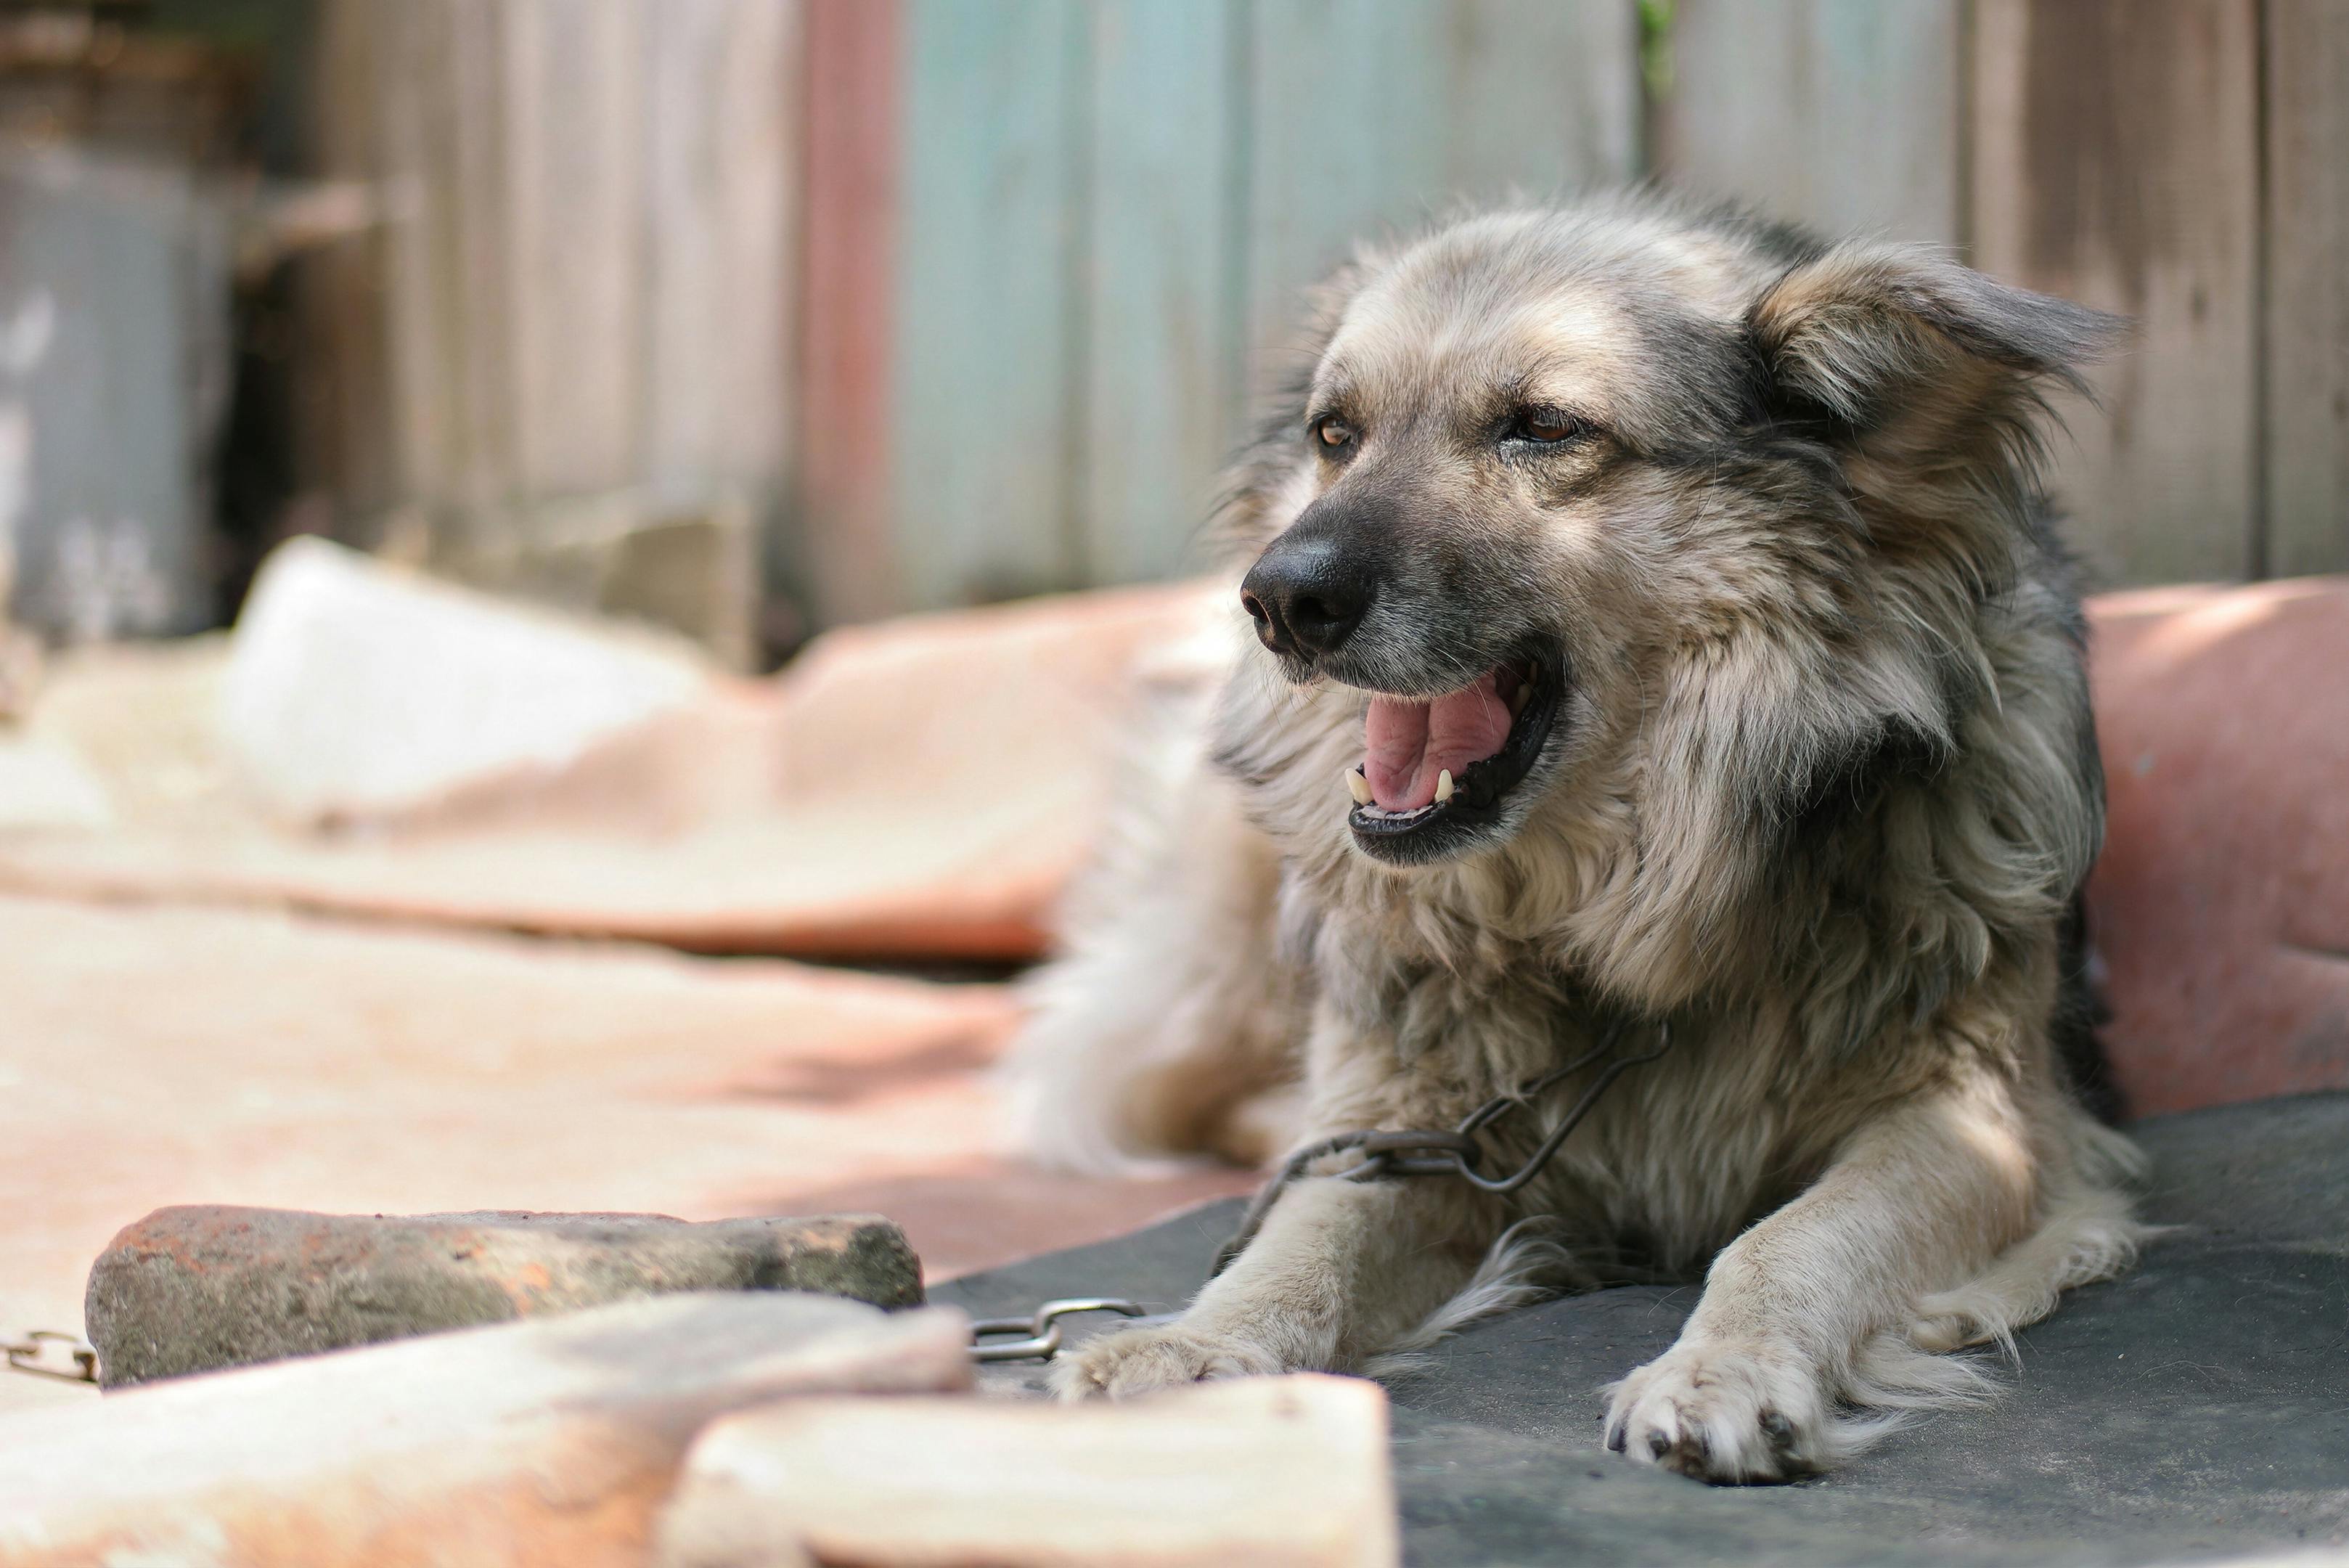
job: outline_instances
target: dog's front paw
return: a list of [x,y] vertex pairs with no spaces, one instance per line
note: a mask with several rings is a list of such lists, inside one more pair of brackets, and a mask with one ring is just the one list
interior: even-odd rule
[[1800,1355],[1771,1346],[1701,1342],[1680,1345],[1613,1386],[1606,1428],[1607,1446],[1635,1459],[1715,1483],[1779,1480],[1823,1468],[1830,1456],[1831,1403],[1814,1369]]
[[1101,1397],[1122,1399],[1164,1388],[1214,1379],[1274,1374],[1286,1370],[1276,1356],[1243,1341],[1177,1324],[1130,1330],[1102,1336],[1061,1358],[1054,1369],[1051,1384],[1061,1398],[1071,1400]]

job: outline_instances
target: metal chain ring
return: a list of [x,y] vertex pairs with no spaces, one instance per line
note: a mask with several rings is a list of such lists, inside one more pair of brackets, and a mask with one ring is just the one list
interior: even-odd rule
[[[1050,1358],[1060,1350],[1063,1336],[1060,1318],[1079,1314],[1111,1311],[1131,1319],[1146,1319],[1146,1309],[1136,1302],[1114,1298],[1073,1298],[1047,1301],[1030,1315],[974,1320],[971,1359],[978,1363]],[[1023,1338],[1007,1341],[996,1336],[1019,1334]]]
[[[29,1332],[22,1340],[3,1343],[7,1370],[66,1382],[94,1385],[98,1381],[97,1351],[74,1334],[42,1330]],[[52,1349],[68,1358],[71,1367],[43,1364],[45,1359],[54,1360]]]
[[1575,1104],[1515,1172],[1493,1178],[1483,1174],[1484,1149],[1475,1135],[1515,1113],[1528,1113],[1538,1096],[1613,1053],[1627,1026],[1616,1023],[1597,1048],[1528,1082],[1515,1093],[1496,1096],[1473,1111],[1452,1130],[1353,1131],[1321,1139],[1296,1152],[1255,1196],[1235,1236],[1217,1252],[1210,1276],[1220,1274],[1254,1239],[1279,1195],[1318,1162],[1341,1151],[1359,1150],[1366,1156],[1361,1163],[1337,1174],[1340,1179],[1361,1181],[1390,1177],[1453,1176],[1491,1194],[1505,1195],[1517,1191],[1540,1173],[1618,1076],[1631,1067],[1655,1061],[1671,1048],[1670,1024],[1657,1024],[1657,1044],[1649,1051],[1608,1061]]

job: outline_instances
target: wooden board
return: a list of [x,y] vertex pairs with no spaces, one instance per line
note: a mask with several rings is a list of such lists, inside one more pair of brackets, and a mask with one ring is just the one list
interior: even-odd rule
[[1258,367],[1277,366],[1298,310],[1298,290],[1346,258],[1358,241],[1419,225],[1461,199],[1539,198],[1578,184],[1625,180],[1637,171],[1640,109],[1636,9],[1629,3],[1562,5],[1545,0],[1462,0],[1440,7],[1412,0],[1259,0],[1252,14],[1248,231],[1249,332]]
[[515,419],[519,475],[533,496],[574,495],[623,486],[635,478],[643,337],[640,223],[643,96],[633,7],[597,0],[510,0],[498,9],[507,29],[503,96],[507,193],[512,213],[508,267],[518,394]]
[[793,275],[794,115],[799,8],[792,0],[667,0],[636,13],[633,27],[643,76],[645,143],[640,221],[644,236],[643,476],[657,492],[691,502],[715,483],[766,482],[781,469],[789,411],[785,382]]
[[408,508],[427,516],[510,496],[516,485],[512,425],[514,389],[507,320],[506,219],[497,109],[504,37],[498,14],[447,0],[419,0],[400,7],[364,7],[375,26],[377,75],[367,106],[380,118],[379,175],[398,203],[385,227],[387,355],[398,493]]
[[306,423],[305,477],[366,516],[343,519],[339,532],[502,591],[664,621],[699,638],[730,662],[746,659],[760,581],[752,528],[776,511],[789,436],[801,0],[419,0],[398,5],[334,0],[321,16],[323,71],[316,99],[322,171],[362,183],[381,201],[381,229],[311,278],[308,317],[323,329],[306,350],[333,362],[308,377],[321,412]]
[[926,608],[1036,592],[1079,583],[1071,478],[1082,330],[1068,305],[1081,295],[1078,274],[1086,7],[1077,0],[1031,0],[1014,5],[972,5],[957,0],[908,0],[904,8],[901,191],[895,268],[887,468],[903,605]]
[[1196,563],[1191,550],[1244,410],[1244,108],[1246,14],[1238,0],[1108,0],[1093,8],[1090,94],[1091,161],[1081,440],[1077,454],[1083,566],[1091,582],[1126,582],[1174,576]]
[[894,257],[898,218],[899,58],[904,21],[897,0],[808,0],[801,133],[806,146],[802,268],[795,306],[800,324],[795,488],[786,554],[802,595],[817,624],[837,624],[885,615],[898,603],[896,554],[890,526],[887,464]]
[[2254,0],[1980,0],[1974,22],[1973,227],[1977,264],[2014,282],[2132,316],[2137,337],[2095,376],[2106,411],[2065,403],[2073,437],[2056,443],[2053,481],[2093,573],[2106,585],[2244,576],[2254,570],[2259,182],[2256,93],[2259,44]]
[[2277,576],[2349,570],[2349,8],[2333,0],[2269,0],[2263,10],[2267,57],[2266,326],[2266,530],[2263,567]]
[[1658,113],[1658,171],[1685,188],[1753,203],[1770,215],[1802,222],[1830,234],[1866,234],[1956,246],[1964,239],[1960,182],[1962,21],[1961,0],[1679,0],[1671,36],[1672,82]]

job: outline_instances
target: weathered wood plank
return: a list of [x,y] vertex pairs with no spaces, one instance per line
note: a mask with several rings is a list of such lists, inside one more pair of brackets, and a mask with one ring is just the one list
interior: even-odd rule
[[1558,5],[1547,0],[1461,0],[1440,7],[1413,0],[1260,0],[1253,11],[1248,270],[1250,333],[1261,364],[1275,359],[1297,309],[1297,290],[1385,231],[1414,226],[1462,199],[1489,201],[1628,178],[1637,171],[1639,111],[1637,11],[1630,2]]
[[667,0],[636,12],[636,48],[645,63],[644,296],[643,477],[657,492],[690,499],[713,483],[767,482],[778,469],[785,431],[785,375],[793,266],[790,196],[796,184],[792,129],[798,15],[794,0]]
[[1032,0],[1018,5],[968,5],[957,0],[909,0],[905,7],[902,194],[895,272],[889,437],[891,501],[905,603],[917,607],[950,605],[1076,585],[1071,470],[1081,328],[1068,304],[1077,297],[1086,10],[1079,0]]
[[1988,270],[2021,284],[2127,314],[2137,321],[2137,338],[2095,376],[2106,411],[2066,405],[2073,438],[2055,443],[2053,483],[2094,572],[2108,584],[2244,576],[2253,568],[2258,180],[2255,0],[1980,0],[1975,19],[1973,141],[1975,259]]
[[[388,221],[367,266],[338,267],[319,281],[343,296],[316,306],[340,342],[338,376],[382,376],[393,458],[356,497],[387,517],[363,533],[396,552],[498,588],[672,622],[730,658],[744,658],[759,587],[751,527],[771,511],[788,431],[797,0],[418,0],[398,5],[336,0],[325,36],[335,96],[320,104],[331,168],[372,181]],[[383,347],[377,361],[363,327],[372,312]]]
[[1244,404],[1240,229],[1244,12],[1238,0],[1109,0],[1094,8],[1090,113],[1092,154],[1085,309],[1088,344],[1081,456],[1083,566],[1091,582],[1123,582],[1170,576],[1185,568]]
[[1402,42],[1439,66],[1443,136],[1438,177],[1450,191],[1481,201],[1519,196],[1539,199],[1569,188],[1625,181],[1640,172],[1640,88],[1637,5],[1616,0],[1452,0],[1448,5],[1418,8],[1425,33]]
[[1956,246],[1964,238],[1960,185],[1962,15],[1958,0],[1679,0],[1671,36],[1673,81],[1659,116],[1658,168],[1682,187],[1754,203],[1770,215],[1801,222],[1835,234],[1864,233]]
[[387,232],[387,354],[400,493],[419,514],[499,504],[513,492],[512,371],[506,320],[506,219],[498,103],[505,38],[497,14],[454,0],[417,0],[410,5],[369,8],[378,28],[381,176],[396,202]]
[[808,0],[802,130],[806,147],[803,226],[806,241],[796,311],[800,323],[796,496],[788,556],[815,619],[823,625],[871,618],[898,607],[896,550],[889,518],[890,374],[895,256],[898,222],[902,16],[898,0]]
[[[394,447],[386,295],[390,284],[384,231],[380,226],[306,256],[294,274],[301,329],[310,350],[294,357],[295,483],[305,504],[324,497],[336,531],[347,543],[371,545],[385,511],[403,498]],[[390,22],[368,0],[330,0],[317,12],[314,72],[307,92],[318,171],[328,178],[378,181],[386,168],[379,73]]]
[[533,498],[586,493],[625,486],[636,477],[644,333],[640,230],[644,104],[634,7],[604,0],[508,0],[497,9],[508,31],[503,98],[507,199],[511,204],[509,301],[518,399],[514,412],[518,476]]
[[2264,567],[2278,576],[2349,570],[2349,8],[2331,0],[2269,0],[2264,8],[2267,57],[2268,130],[2265,447],[2267,516]]

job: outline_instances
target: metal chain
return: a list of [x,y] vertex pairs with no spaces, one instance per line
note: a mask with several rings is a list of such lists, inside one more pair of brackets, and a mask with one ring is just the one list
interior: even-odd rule
[[[78,1335],[59,1331],[31,1331],[21,1340],[1,1344],[8,1370],[65,1382],[94,1385],[98,1382],[97,1351]],[[69,1361],[70,1366],[54,1365],[60,1354]]]
[[[1218,1251],[1209,1277],[1219,1274],[1256,1236],[1278,1197],[1319,1161],[1349,1149],[1363,1155],[1361,1162],[1337,1175],[1355,1182],[1386,1177],[1454,1176],[1486,1192],[1504,1196],[1525,1187],[1546,1167],[1610,1085],[1626,1070],[1661,1058],[1671,1045],[1669,1023],[1659,1023],[1654,1048],[1629,1056],[1613,1055],[1627,1025],[1612,1025],[1599,1047],[1480,1106],[1452,1130],[1381,1131],[1367,1129],[1336,1135],[1299,1149],[1255,1196],[1236,1235]],[[1133,1320],[1132,1327],[1174,1321],[1177,1314],[1147,1316],[1140,1303],[1113,1298],[1073,1298],[1045,1302],[1031,1316],[981,1319],[973,1324],[972,1358],[979,1363],[1052,1358],[1061,1347],[1061,1317],[1082,1313],[1112,1312]],[[1610,1055],[1570,1109],[1517,1168],[1503,1177],[1483,1174],[1485,1150],[1476,1135],[1514,1114],[1528,1112],[1540,1095]]]
[[1254,1198],[1236,1234],[1217,1253],[1209,1277],[1219,1275],[1254,1239],[1280,1194],[1319,1161],[1350,1149],[1366,1156],[1362,1162],[1335,1175],[1357,1182],[1386,1177],[1454,1176],[1489,1194],[1505,1195],[1517,1191],[1539,1174],[1619,1075],[1630,1068],[1657,1060],[1671,1048],[1670,1024],[1659,1023],[1654,1048],[1637,1054],[1613,1057],[1597,1073],[1579,1098],[1518,1168],[1504,1176],[1486,1176],[1482,1170],[1485,1150],[1476,1135],[1513,1114],[1529,1112],[1537,1097],[1573,1075],[1612,1054],[1627,1026],[1618,1023],[1595,1049],[1478,1106],[1451,1130],[1352,1131],[1323,1138],[1296,1152]]

